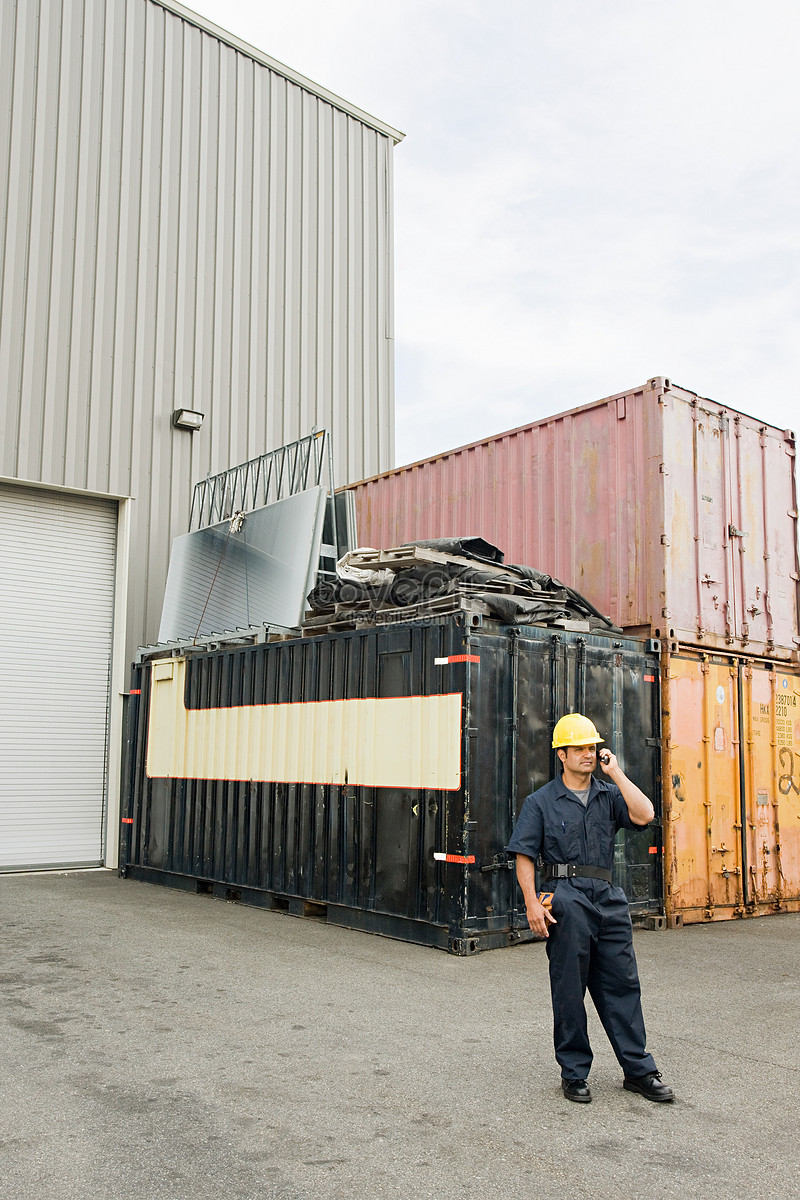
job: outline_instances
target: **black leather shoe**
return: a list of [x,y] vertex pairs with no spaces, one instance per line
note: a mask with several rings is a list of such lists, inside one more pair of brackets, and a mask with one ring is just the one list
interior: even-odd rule
[[642,1095],[649,1100],[657,1102],[672,1102],[674,1098],[674,1093],[669,1087],[661,1082],[661,1073],[657,1071],[637,1078],[624,1077],[623,1087],[628,1090]]
[[561,1082],[562,1090],[566,1098],[577,1103],[588,1103],[592,1101],[591,1093],[586,1080],[568,1080],[562,1078]]

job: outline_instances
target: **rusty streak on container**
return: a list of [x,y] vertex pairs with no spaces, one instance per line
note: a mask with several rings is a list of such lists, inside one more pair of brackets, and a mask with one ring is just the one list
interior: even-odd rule
[[797,659],[800,576],[794,434],[724,407],[658,377],[643,386],[355,484],[359,541],[381,549],[416,539],[477,534],[504,548],[507,561],[530,564],[573,586],[626,630],[716,649],[784,660]]

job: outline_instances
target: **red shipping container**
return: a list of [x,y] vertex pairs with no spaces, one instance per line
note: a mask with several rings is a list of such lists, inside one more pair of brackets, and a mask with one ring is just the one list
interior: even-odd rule
[[797,656],[799,580],[794,435],[657,378],[640,387],[355,484],[359,544],[383,549],[416,539],[477,534],[503,548],[507,562],[531,564],[579,590],[599,609],[628,630],[697,645],[786,660]]

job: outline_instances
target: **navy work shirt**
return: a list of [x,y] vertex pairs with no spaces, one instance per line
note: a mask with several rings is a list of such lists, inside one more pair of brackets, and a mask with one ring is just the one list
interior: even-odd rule
[[593,777],[586,807],[567,789],[560,777],[551,781],[526,798],[506,849],[509,854],[522,854],[536,861],[540,854],[545,863],[577,863],[596,866],[610,870],[613,866],[615,834],[622,828],[633,830],[644,828],[631,820],[622,794],[616,785]]

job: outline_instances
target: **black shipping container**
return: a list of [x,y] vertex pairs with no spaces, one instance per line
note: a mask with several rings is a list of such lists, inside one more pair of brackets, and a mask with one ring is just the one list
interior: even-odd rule
[[[129,784],[122,826],[121,874],[468,954],[530,938],[521,892],[504,850],[523,797],[553,776],[556,759],[550,745],[554,722],[566,712],[580,710],[593,719],[628,775],[654,800],[657,818],[644,832],[618,834],[614,871],[637,915],[662,912],[660,794],[660,703],[658,642],[529,626],[509,627],[466,611],[421,621],[269,643],[151,651],[134,667],[129,712]],[[369,737],[362,737],[344,764],[335,723],[354,710],[331,702],[373,700],[369,714],[415,714],[408,729],[399,727],[394,770],[400,782],[383,779]],[[407,779],[418,748],[403,741],[411,737],[427,742],[420,770],[431,778]],[[449,762],[447,784],[427,760],[440,752]],[[450,722],[441,736],[426,723],[446,708]],[[151,710],[161,758],[147,744]],[[264,743],[264,721],[269,719],[274,754]],[[164,688],[156,714],[153,688]]]

